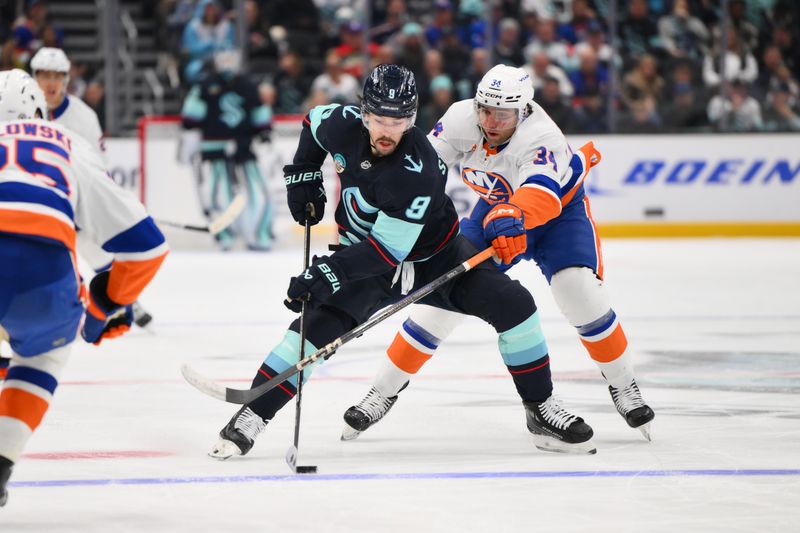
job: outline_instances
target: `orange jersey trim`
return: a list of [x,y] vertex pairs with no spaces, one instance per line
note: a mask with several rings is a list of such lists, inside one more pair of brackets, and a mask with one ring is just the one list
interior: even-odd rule
[[519,207],[524,212],[524,226],[526,230],[534,228],[546,223],[559,215],[562,209],[562,203],[552,195],[545,192],[535,187],[522,187],[515,192],[508,201]]
[[76,241],[76,233],[73,227],[53,217],[29,211],[6,209],[0,209],[0,231],[15,234],[42,237],[60,242],[71,251],[75,251]]
[[112,301],[122,305],[127,305],[133,303],[155,275],[167,255],[167,252],[157,257],[141,261],[113,261],[110,272],[107,290],[107,295]]

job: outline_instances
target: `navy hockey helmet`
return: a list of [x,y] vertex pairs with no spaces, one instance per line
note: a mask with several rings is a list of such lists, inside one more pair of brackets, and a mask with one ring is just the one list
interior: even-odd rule
[[363,88],[362,113],[399,118],[415,117],[418,106],[418,96],[415,78],[412,72],[404,67],[392,64],[381,64],[374,68],[366,80]]

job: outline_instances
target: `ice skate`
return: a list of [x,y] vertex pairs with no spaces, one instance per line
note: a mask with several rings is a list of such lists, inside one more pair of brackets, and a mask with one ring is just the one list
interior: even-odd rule
[[8,492],[6,487],[12,471],[12,463],[3,457],[0,457],[0,507],[3,507],[6,503],[8,499]]
[[591,440],[593,433],[593,429],[580,418],[567,412],[552,395],[542,403],[523,402],[526,412],[527,426],[534,439],[535,445],[539,450],[566,453],[591,454],[596,453],[596,449]]
[[382,395],[373,387],[357,406],[351,406],[345,413],[343,418],[346,423],[341,436],[341,440],[346,441],[355,439],[364,431],[382,419],[396,402],[398,397],[397,395],[387,398]]
[[609,385],[609,391],[619,414],[624,418],[630,427],[638,429],[648,441],[651,441],[650,424],[654,417],[654,412],[644,401],[634,379],[628,386],[623,388],[616,388]]
[[235,414],[219,434],[220,439],[214,446],[208,455],[219,460],[224,460],[236,455],[246,455],[252,447],[256,437],[266,428],[266,422],[248,407],[244,406]]
[[144,328],[150,324],[153,319],[152,315],[145,310],[137,300],[132,305],[134,321],[138,327]]

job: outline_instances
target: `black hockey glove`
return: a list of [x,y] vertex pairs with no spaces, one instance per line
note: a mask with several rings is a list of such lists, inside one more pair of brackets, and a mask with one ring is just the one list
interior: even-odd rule
[[299,165],[291,164],[283,167],[285,183],[287,190],[287,199],[289,208],[293,218],[301,225],[305,225],[307,213],[306,207],[309,203],[313,205],[313,211],[309,216],[309,221],[312,226],[321,221],[324,214],[326,199],[323,183],[322,172],[319,167],[311,165]]
[[286,307],[295,312],[301,311],[303,301],[308,301],[315,305],[319,305],[341,289],[342,284],[345,280],[339,267],[327,256],[315,257],[312,265],[298,276],[291,278],[287,293],[287,298],[284,303]]

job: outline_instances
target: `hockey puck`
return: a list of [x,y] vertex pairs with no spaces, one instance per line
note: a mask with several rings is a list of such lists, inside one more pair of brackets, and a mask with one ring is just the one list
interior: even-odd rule
[[298,474],[313,474],[317,473],[317,466],[296,466],[295,471]]

